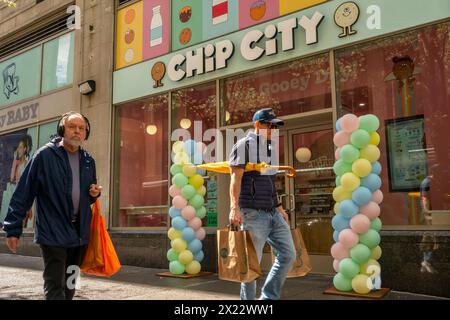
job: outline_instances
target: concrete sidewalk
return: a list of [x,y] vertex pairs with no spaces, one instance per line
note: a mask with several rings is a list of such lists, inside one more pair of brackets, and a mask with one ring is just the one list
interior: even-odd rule
[[[81,288],[76,292],[75,299],[88,300],[222,300],[239,299],[239,284],[218,279],[217,274],[189,279],[160,277],[155,274],[168,270],[144,268],[129,266],[122,266],[121,270],[111,278],[101,278],[81,275]],[[7,254],[0,254],[0,299],[43,299],[43,281],[42,277],[43,263],[42,258]],[[348,300],[352,298],[328,295],[324,295],[323,291],[332,285],[332,277],[321,275],[309,275],[302,278],[287,279],[283,291],[283,299],[290,300]],[[443,298],[391,291],[384,299],[390,300],[443,299]],[[261,280],[258,287],[263,284]]]

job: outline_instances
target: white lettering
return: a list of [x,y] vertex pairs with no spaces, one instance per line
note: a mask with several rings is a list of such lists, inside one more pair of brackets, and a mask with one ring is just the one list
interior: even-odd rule
[[[245,60],[253,61],[259,59],[264,53],[264,49],[261,48],[256,45],[261,39],[264,35],[264,33],[259,30],[252,30],[245,35],[241,42],[241,53]],[[254,47],[253,46],[252,48],[253,44],[255,44]]]
[[306,33],[306,44],[309,45],[314,44],[318,42],[318,26],[322,21],[324,17],[324,15],[316,11],[311,19],[307,18],[309,17],[304,16],[300,19],[299,24],[299,25],[305,29]]

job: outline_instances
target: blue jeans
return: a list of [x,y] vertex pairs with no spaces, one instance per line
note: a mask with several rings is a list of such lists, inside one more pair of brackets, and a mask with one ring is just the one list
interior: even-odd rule
[[[265,300],[267,299],[276,300],[280,299],[281,294],[281,290],[287,275],[296,257],[294,245],[289,225],[285,221],[280,213],[275,209],[268,211],[245,208],[241,208],[241,212],[243,216],[243,224],[241,230],[249,230],[260,263],[261,261],[264,246],[266,241],[274,248],[277,253],[275,260],[263,286],[261,292],[261,299]],[[241,289],[240,296],[242,300],[252,300],[256,299],[256,281],[245,283],[241,283]]]

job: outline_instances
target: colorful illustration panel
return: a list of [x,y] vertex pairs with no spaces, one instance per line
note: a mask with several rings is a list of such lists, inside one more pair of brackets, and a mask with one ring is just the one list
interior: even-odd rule
[[118,69],[142,61],[142,41],[143,37],[142,33],[143,27],[143,2],[139,2],[122,9],[118,11],[117,16],[116,43],[116,69]]
[[170,49],[170,34],[171,23],[170,0],[143,0],[143,38],[142,43],[143,59],[145,60],[168,53]]
[[239,30],[239,0],[203,0],[203,40],[206,40]]
[[328,1],[329,0],[279,0],[280,12],[280,16],[288,14],[306,8]]
[[271,19],[277,18],[279,15],[279,0],[239,0],[239,29],[241,29],[258,24]]
[[172,51],[193,45],[202,41],[203,37],[202,23],[203,19],[203,5],[202,1],[194,0],[172,0]]

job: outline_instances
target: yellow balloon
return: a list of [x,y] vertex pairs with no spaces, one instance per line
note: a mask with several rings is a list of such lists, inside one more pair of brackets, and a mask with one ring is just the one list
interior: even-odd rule
[[371,270],[367,269],[371,266],[375,266],[379,269],[377,270],[381,270],[381,266],[380,265],[377,261],[373,259],[369,259],[369,261],[364,264],[360,266],[360,274],[364,274],[365,275],[370,276],[374,273],[373,269]]
[[189,178],[189,184],[193,186],[195,189],[199,189],[204,183],[204,181],[203,177],[197,174]]
[[187,265],[186,266],[186,272],[189,274],[198,274],[201,270],[201,266],[199,262],[195,260],[194,260]]
[[187,250],[185,250],[180,253],[178,258],[179,262],[185,265],[187,265],[192,262],[194,257],[191,251]]
[[340,210],[339,207],[340,203],[338,202],[336,202],[334,206],[334,212],[335,214],[339,214]]
[[344,200],[353,198],[352,197],[352,192],[344,189],[342,186],[337,186],[333,191],[333,199],[337,202],[341,202]]
[[174,240],[178,238],[181,238],[182,237],[182,233],[174,228],[172,226],[168,231],[168,236],[170,240]]
[[173,160],[175,164],[182,165],[189,162],[189,157],[185,152],[181,151],[176,153]]
[[352,169],[353,173],[359,177],[364,177],[368,176],[371,172],[372,171],[372,167],[370,161],[366,159],[357,159],[352,165]]
[[204,197],[205,196],[207,191],[205,186],[203,185],[197,190],[197,194],[199,194],[199,195]]
[[378,246],[374,248],[371,251],[371,259],[378,260],[380,259],[382,254],[382,250],[380,246]]
[[371,162],[377,161],[380,157],[380,151],[378,147],[374,145],[370,144],[364,148],[360,150],[360,154],[361,158],[369,160]]
[[370,135],[370,141],[369,143],[373,145],[378,146],[380,142],[380,137],[378,133],[376,132],[371,132]]
[[171,241],[171,245],[174,250],[175,251],[179,253],[180,253],[185,250],[186,250],[187,246],[187,242],[180,238],[178,238]]
[[183,174],[187,177],[191,177],[195,175],[197,171],[197,169],[195,165],[188,163],[186,164],[184,164],[182,170]]
[[181,141],[177,141],[173,144],[172,149],[172,150],[174,153],[178,153],[184,150],[184,143]]
[[358,176],[353,173],[345,173],[341,178],[341,185],[345,190],[352,191],[359,187],[361,182]]
[[368,280],[371,281],[367,275],[359,274],[352,279],[352,287],[354,291],[360,294],[366,294],[370,292],[372,290],[371,289],[368,285]]

